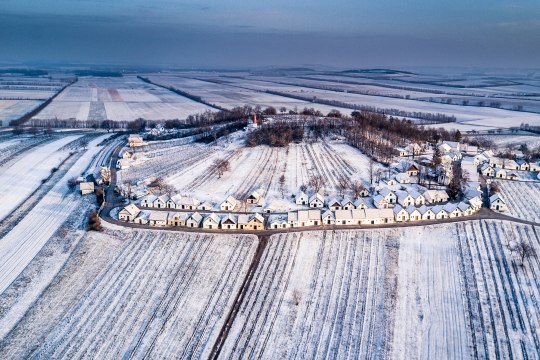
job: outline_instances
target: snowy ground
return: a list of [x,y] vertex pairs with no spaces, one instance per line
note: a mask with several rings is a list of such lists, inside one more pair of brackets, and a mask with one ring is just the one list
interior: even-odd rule
[[40,185],[42,180],[46,178],[51,174],[51,170],[57,167],[69,155],[69,151],[60,149],[81,136],[79,135],[67,136],[46,144],[42,146],[38,146],[32,150],[25,153],[23,157],[19,159],[9,167],[1,167],[0,178],[0,196],[3,200],[3,205],[0,209],[0,221],[18,206],[23,201]]
[[41,249],[55,232],[79,204],[78,195],[70,194],[67,184],[68,179],[80,176],[94,157],[103,148],[97,145],[111,135],[107,134],[98,137],[90,142],[86,151],[68,171],[65,175],[41,200],[7,235],[0,240],[0,294],[4,291],[18,276]]
[[[525,240],[538,251],[540,247],[540,228],[500,221],[482,220],[422,227],[370,230],[309,232],[274,235],[270,238],[221,351],[220,358],[400,358],[538,358],[540,353],[539,337],[534,330],[540,325],[540,263],[535,256],[526,258],[522,267],[518,254],[509,251],[508,243]],[[254,254],[257,241],[251,236],[213,235],[129,229],[108,225],[105,233],[87,233],[67,264],[15,328],[0,344],[0,352],[11,358],[26,358],[32,355],[49,358],[112,357],[187,358],[208,356]]]
[[88,77],[80,78],[78,82],[70,86],[57,96],[51,104],[33,118],[38,119],[68,119],[72,118],[83,121],[90,120],[104,120],[129,121],[141,118],[148,120],[184,119],[189,115],[203,112],[212,109],[207,106],[176,94],[162,88],[147,84],[133,76],[126,76],[119,78],[110,78]]
[[509,215],[532,221],[540,222],[540,182],[504,181],[496,181],[500,188],[500,193],[507,205]]
[[[301,185],[309,185],[310,178],[314,175],[323,176],[324,184],[321,193],[329,197],[339,196],[338,189],[339,179],[344,177],[353,181],[357,180],[369,186],[369,159],[356,149],[338,140],[327,140],[311,143],[290,144],[287,148],[272,148],[267,146],[245,147],[241,145],[242,139],[234,139],[229,143],[220,139],[220,145],[212,146],[197,144],[190,144],[150,151],[143,153],[138,152],[136,157],[147,157],[144,161],[137,161],[128,169],[119,171],[119,177],[124,183],[128,181],[135,182],[155,176],[162,176],[175,187],[178,193],[193,196],[200,200],[206,200],[217,204],[230,195],[243,200],[255,189],[263,196],[265,204],[270,204],[277,210],[287,210],[295,206],[291,196],[298,193]],[[219,177],[212,164],[217,158],[227,158],[231,169]],[[282,175],[286,178],[282,187],[279,180]]]

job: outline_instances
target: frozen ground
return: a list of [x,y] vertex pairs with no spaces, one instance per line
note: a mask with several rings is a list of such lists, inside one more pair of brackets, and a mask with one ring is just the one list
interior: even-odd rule
[[526,220],[540,222],[540,182],[536,179],[537,182],[505,181],[504,180],[496,181],[500,188],[500,193],[508,207],[508,213],[513,216]]
[[80,137],[80,135],[73,135],[64,137],[37,147],[26,153],[14,163],[7,167],[0,167],[0,196],[3,200],[3,205],[0,209],[0,221],[18,206],[23,201],[40,185],[42,180],[46,178],[51,174],[51,170],[56,167],[69,155],[69,151],[60,149],[66,145]]
[[81,121],[92,120],[100,121],[104,120],[129,121],[141,118],[148,120],[184,119],[189,115],[203,112],[212,108],[176,94],[159,87],[145,83],[134,76],[126,76],[119,78],[110,78],[88,77],[80,78],[78,82],[70,86],[57,96],[51,104],[33,118],[38,119],[76,119]]
[[[287,358],[400,358],[537,358],[540,354],[539,337],[535,330],[540,324],[540,278],[540,263],[536,256],[526,257],[522,267],[518,254],[510,252],[509,242],[525,241],[538,250],[540,245],[539,228],[506,222],[483,220],[421,227],[349,231],[345,230],[280,234],[270,237],[220,353],[220,358],[253,358],[264,359]],[[257,241],[253,236],[214,235],[127,229],[109,225],[104,233],[87,233],[69,261],[14,330],[0,342],[0,352],[11,358],[26,358],[31,355],[48,358],[143,358],[184,358],[208,356],[254,254]]]
[[74,209],[79,205],[78,195],[70,194],[67,184],[68,179],[80,176],[96,154],[100,151],[101,147],[97,145],[111,135],[107,134],[98,137],[90,142],[86,151],[68,171],[65,175],[17,225],[4,237],[0,241],[0,294],[12,283],[41,249]]

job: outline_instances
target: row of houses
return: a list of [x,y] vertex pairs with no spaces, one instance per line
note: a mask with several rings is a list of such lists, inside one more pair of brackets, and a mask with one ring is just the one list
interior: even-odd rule
[[[164,208],[188,210],[202,210],[208,211],[214,209],[214,204],[208,201],[202,202],[195,198],[187,196],[183,196],[179,194],[171,196],[165,194],[161,195],[151,194],[142,198],[140,203],[141,207],[154,208]],[[233,211],[238,210],[241,206],[241,201],[229,195],[224,201],[219,204],[218,208],[222,211]],[[246,203],[251,204],[257,204],[262,201],[262,197],[256,190],[246,197]]]
[[[414,205],[402,206],[398,204],[392,208],[357,208],[330,210],[323,211],[318,209],[291,211],[286,214],[269,215],[267,223],[260,213],[246,214],[219,214],[215,213],[203,214],[198,212],[186,213],[145,210],[141,210],[134,204],[130,204],[119,211],[118,216],[120,220],[146,225],[162,227],[168,226],[213,229],[236,230],[262,230],[266,227],[270,229],[281,229],[327,225],[369,225],[388,224],[396,222],[402,222],[443,219],[468,216],[479,210],[480,206],[474,206],[469,202],[436,204],[429,206],[424,204],[418,207]],[[498,198],[496,211],[504,211]]]

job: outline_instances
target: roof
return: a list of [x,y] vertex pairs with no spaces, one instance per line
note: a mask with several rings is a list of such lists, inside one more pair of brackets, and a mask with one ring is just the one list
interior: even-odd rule
[[397,205],[392,209],[391,209],[394,214],[398,214],[400,211],[404,210],[401,205],[397,204],[399,205]]
[[379,191],[379,195],[386,196],[391,193],[395,193],[390,189],[385,187],[383,188]]
[[465,211],[469,209],[470,209],[471,206],[468,204],[464,202],[460,202],[458,205],[458,207],[461,211]]
[[490,203],[499,200],[504,203],[504,200],[500,196],[499,194],[495,194],[491,196],[490,195],[489,201],[490,199]]
[[231,204],[231,205],[235,205],[235,207],[238,203],[238,199],[237,201],[234,197],[231,196],[228,196],[224,202],[227,202]]
[[259,198],[260,200],[261,196],[257,191],[253,191],[248,197],[252,197],[258,200]]
[[380,219],[381,218],[393,218],[394,214],[392,209],[378,209]]
[[236,216],[234,214],[228,213],[228,214],[224,216],[221,220],[221,222],[222,224],[227,223],[231,223],[236,224],[237,222]]
[[338,220],[348,220],[352,219],[352,211],[350,210],[336,210],[335,213],[335,219]]
[[457,204],[453,203],[448,203],[443,206],[443,209],[449,213],[453,211],[457,208]]
[[411,205],[409,206],[405,209],[409,215],[411,215],[416,212],[417,212],[421,215],[420,211],[415,207],[415,206]]
[[442,205],[437,205],[433,207],[432,206],[432,211],[436,214],[438,214],[442,212],[447,212]]
[[163,211],[153,211],[150,213],[149,220],[152,221],[167,221],[168,213]]
[[177,203],[177,204],[188,205],[197,205],[200,203],[199,200],[196,199],[191,197],[181,197],[180,201],[179,199]]
[[406,173],[398,173],[395,177],[398,182],[400,182],[408,180],[410,181],[411,177]]
[[94,183],[92,182],[81,182],[80,185],[80,190],[83,191],[85,190],[92,191],[94,190]]
[[126,206],[120,211],[126,211],[132,216],[136,216],[138,213],[139,215],[140,209],[134,204],[130,204]]
[[200,222],[202,219],[203,218],[201,214],[197,212],[193,213],[188,219],[188,220],[191,219],[197,222]]
[[207,216],[206,217],[204,220],[205,223],[210,220],[218,224],[220,223],[220,218],[217,214],[213,213],[212,213]]
[[298,198],[301,197],[308,197],[307,194],[302,191],[299,193],[298,193],[296,197]]
[[333,219],[335,219],[335,217],[332,211],[329,210],[325,211],[322,215],[323,220],[324,218],[331,217]]
[[309,200],[309,202],[311,202],[315,200],[319,200],[323,202],[324,202],[324,198],[321,194],[317,193],[313,195],[312,195]]
[[287,217],[284,215],[271,215],[268,217],[268,221],[270,224],[278,222],[280,223],[287,222]]
[[375,195],[373,198],[374,203],[376,203],[376,204],[381,202],[382,201],[386,202],[386,201],[383,196],[379,195]]
[[322,219],[321,218],[321,211],[319,210],[302,210],[298,211],[298,221],[318,220]]

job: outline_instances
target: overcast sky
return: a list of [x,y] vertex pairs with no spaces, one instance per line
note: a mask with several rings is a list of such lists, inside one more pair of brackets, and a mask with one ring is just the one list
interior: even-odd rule
[[479,67],[539,67],[540,51],[540,0],[378,0],[374,1],[354,0],[264,0],[205,0],[199,1],[141,0],[0,0],[0,62],[50,62],[172,66],[183,67],[242,67],[320,65],[351,68],[371,67],[448,66]]

